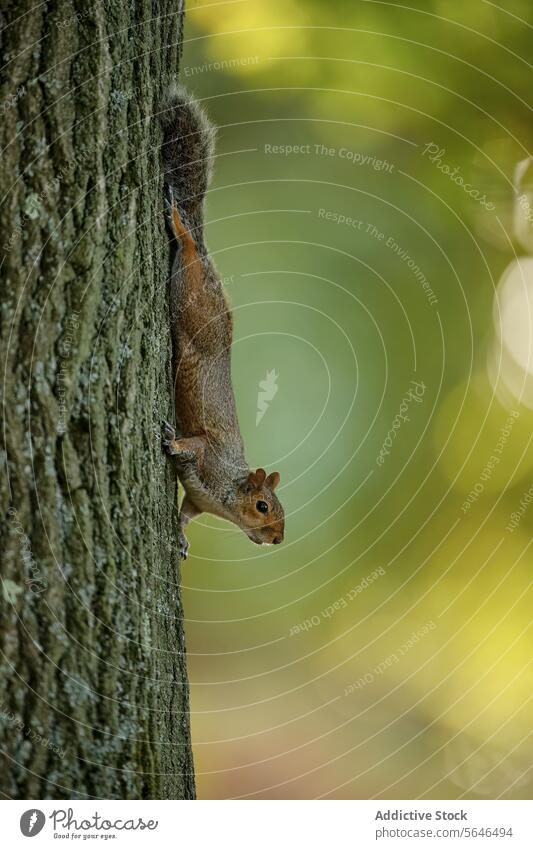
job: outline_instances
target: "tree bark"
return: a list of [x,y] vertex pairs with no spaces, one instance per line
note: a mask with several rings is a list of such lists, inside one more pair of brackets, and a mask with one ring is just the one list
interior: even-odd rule
[[160,450],[160,421],[173,415],[168,296],[169,248],[164,223],[158,106],[162,92],[178,72],[184,0],[68,2],[3,1],[0,38],[4,66],[0,83],[2,174],[0,179],[1,345],[3,412],[1,497],[2,547],[0,602],[0,732],[1,748],[0,793],[9,798],[192,798],[194,794],[179,568],[175,474]]

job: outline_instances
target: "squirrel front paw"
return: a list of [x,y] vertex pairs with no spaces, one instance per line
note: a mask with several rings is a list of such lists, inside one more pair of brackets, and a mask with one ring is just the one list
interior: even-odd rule
[[163,449],[168,456],[174,457],[179,466],[185,466],[189,464],[196,464],[198,459],[196,451],[198,440],[195,438],[177,438],[174,427],[164,420],[162,431],[162,445]]

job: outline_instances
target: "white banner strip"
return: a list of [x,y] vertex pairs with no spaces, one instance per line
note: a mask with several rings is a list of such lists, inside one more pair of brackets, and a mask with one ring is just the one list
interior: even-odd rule
[[479,849],[483,847],[525,849],[533,847],[532,803],[528,801],[423,801],[184,801],[24,801],[2,801],[2,845],[10,849],[15,846],[56,847],[68,841],[82,845],[149,846],[212,847],[219,849],[287,849],[324,849],[329,846],[362,849],[371,846],[396,847],[427,846]]

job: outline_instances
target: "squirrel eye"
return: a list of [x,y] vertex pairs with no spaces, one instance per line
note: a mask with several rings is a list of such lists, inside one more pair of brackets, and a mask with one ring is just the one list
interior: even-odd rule
[[268,505],[266,502],[259,500],[256,504],[256,508],[259,512],[267,514],[268,510]]

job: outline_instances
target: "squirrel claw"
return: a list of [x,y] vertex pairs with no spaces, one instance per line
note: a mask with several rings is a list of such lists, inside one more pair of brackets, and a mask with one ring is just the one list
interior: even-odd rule
[[166,190],[164,196],[165,211],[169,225],[174,234],[173,219],[173,214],[177,207],[174,197],[173,187],[169,184],[166,184],[165,188]]
[[176,437],[175,429],[167,422],[163,420],[162,439],[162,443],[163,447],[167,454],[172,455],[177,453],[172,443],[175,441]]
[[167,209],[167,212],[171,212],[172,208],[175,204],[174,199],[173,187],[169,184],[165,184],[165,193],[164,195],[165,205]]
[[174,427],[170,423],[163,419],[163,431],[165,438],[172,439],[176,439],[176,433]]
[[180,559],[184,561],[187,559],[189,547],[189,543],[184,534],[180,533],[178,540],[178,551]]

